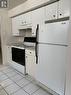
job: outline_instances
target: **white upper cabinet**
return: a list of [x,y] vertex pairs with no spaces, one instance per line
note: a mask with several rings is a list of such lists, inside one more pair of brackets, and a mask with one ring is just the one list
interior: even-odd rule
[[52,4],[46,6],[45,8],[46,20],[51,20],[65,17],[70,16],[70,5],[68,4],[70,4],[69,0],[60,0]]
[[19,35],[18,26],[19,28],[19,17],[16,17],[12,18],[12,35],[14,36]]
[[32,19],[31,12],[29,12],[24,14],[23,14],[19,16],[19,20],[20,26],[23,26],[27,24],[31,24],[32,23]]
[[36,34],[37,23],[38,24],[40,24],[44,23],[45,19],[45,7],[37,9],[36,10],[32,11],[32,36],[35,36]]
[[24,25],[25,23],[26,25],[25,14],[21,14],[23,15],[20,15],[18,20],[19,22],[19,27]]
[[19,29],[23,29],[25,25],[30,26],[28,27],[32,27],[32,36],[35,36],[36,34],[37,23],[38,24],[44,24],[45,21],[50,20],[61,18],[66,17],[70,15],[70,11],[69,8],[70,10],[69,6],[70,8],[69,3],[70,3],[69,0],[60,0],[56,2],[41,8],[28,12],[16,17],[12,18],[12,27],[13,35],[17,36],[18,34],[19,36]]
[[64,17],[70,16],[70,0],[60,0],[59,3],[58,14],[59,18]]
[[31,26],[32,20],[31,12],[30,12],[23,14],[16,17],[12,18],[12,32],[13,36],[19,36],[19,29],[23,29],[25,25],[27,25]]
[[58,6],[58,2],[51,4],[46,6],[45,8],[46,20],[50,20],[55,19],[57,18],[57,14]]
[[31,24],[32,22],[32,14],[33,13],[29,12],[25,14],[26,24]]
[[32,23],[34,24],[35,23],[39,24],[44,22],[45,16],[45,8],[43,7],[38,9],[37,9],[33,11],[32,12]]

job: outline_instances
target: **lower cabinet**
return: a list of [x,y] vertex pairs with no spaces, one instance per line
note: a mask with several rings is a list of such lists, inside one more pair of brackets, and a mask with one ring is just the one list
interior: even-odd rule
[[34,78],[35,78],[35,74],[36,62],[35,51],[34,50],[26,49],[26,73],[27,73]]
[[12,57],[11,46],[7,46],[7,62],[10,63],[12,62]]

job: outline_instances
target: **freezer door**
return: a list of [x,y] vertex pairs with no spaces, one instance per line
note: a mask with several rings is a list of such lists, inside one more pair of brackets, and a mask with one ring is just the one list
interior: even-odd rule
[[67,60],[66,59],[67,47],[62,46],[52,45],[39,44],[38,53],[38,64],[36,66],[36,77],[37,81],[41,82],[43,84],[54,91],[61,95],[64,95],[64,91],[65,81],[65,72],[66,62]]
[[40,25],[39,28],[39,40],[37,40],[41,43],[49,43],[58,44],[67,45],[68,43],[68,33],[69,21],[60,21],[62,22],[49,23],[43,24],[45,25]]

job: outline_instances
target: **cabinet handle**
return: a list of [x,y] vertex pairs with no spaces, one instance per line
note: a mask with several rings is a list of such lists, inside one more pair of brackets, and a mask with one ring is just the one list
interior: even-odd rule
[[59,15],[62,16],[62,14]]
[[64,22],[62,23],[60,24],[67,24]]
[[24,23],[22,20],[22,24],[26,24],[26,20]]
[[53,15],[53,17],[56,17],[56,15]]
[[30,53],[31,53],[31,52],[30,51]]

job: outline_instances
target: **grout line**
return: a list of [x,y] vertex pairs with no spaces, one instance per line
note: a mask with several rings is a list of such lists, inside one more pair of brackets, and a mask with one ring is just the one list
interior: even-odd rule
[[19,89],[18,89],[12,93],[8,95],[12,95],[21,89],[20,87]]
[[26,75],[22,73],[11,66],[11,68],[18,72],[21,76],[24,75]]
[[31,94],[32,95],[40,89],[41,88],[37,89],[36,91]]
[[0,89],[5,91],[7,95],[9,95],[6,90],[5,90],[3,86],[0,85],[2,88],[3,89]]
[[[26,78],[28,78],[28,76],[27,77],[26,76],[25,77],[23,77],[23,74],[21,73],[20,72],[18,73],[18,71],[17,70],[15,70],[13,68],[10,68],[14,70],[13,72],[16,72],[18,75],[20,75],[22,78],[19,81],[21,81],[23,78],[29,81],[29,83],[23,86],[22,88],[21,86],[18,84],[13,79],[10,78],[14,76],[12,76],[11,77],[9,76],[6,73],[2,71],[2,73],[8,77],[7,79],[4,80],[3,81],[7,80],[7,79],[10,79],[11,81],[14,82],[16,85],[19,86],[19,89],[16,91],[10,94],[12,95],[17,92],[17,91],[22,89],[24,91],[29,95],[31,94],[27,92],[27,91],[25,91],[24,87],[28,86],[31,83],[37,85],[33,82],[34,80],[31,80],[31,79],[26,79]],[[5,90],[6,93],[9,95],[8,92],[4,89],[14,83],[12,83],[5,87],[3,87],[1,84],[2,88]],[[40,87],[30,95],[32,95],[40,89]],[[31,78],[30,76],[29,77]],[[15,76],[15,75],[14,75]]]
[[[22,79],[21,80],[24,78],[30,82],[22,87],[20,86],[16,83],[16,82],[11,79],[11,77],[9,77],[6,73],[2,71],[4,75],[6,75],[8,78],[2,81],[4,81],[8,79],[12,80],[14,83],[20,87],[20,89],[23,89],[24,91],[23,87],[24,87],[31,83],[32,82],[21,75],[20,75],[20,71],[19,73],[16,73],[21,76],[22,76]],[[9,86],[9,85],[5,87],[4,87],[1,85],[3,88],[3,89]],[[11,82],[10,86],[12,84]],[[15,72],[15,71],[14,70],[14,72]],[[12,75],[12,77],[13,77],[13,76]],[[20,81],[20,80],[19,79],[19,81]],[[26,91],[25,90],[25,92],[26,92]]]
[[[26,93],[30,95],[30,94],[26,92],[26,91],[22,88],[26,86],[32,82],[29,80],[28,79],[29,83],[23,86],[23,87],[19,86],[16,82],[11,79],[11,77],[9,77],[6,73],[2,72],[7,76],[8,76],[8,79],[12,80],[14,83],[20,87],[20,89],[24,90]],[[21,80],[24,78],[27,80],[26,78],[22,76],[23,78]],[[11,94],[13,94],[17,92],[17,91],[13,93]],[[19,75],[21,76],[20,73]],[[17,72],[17,74],[18,74],[18,73]],[[11,84],[10,83],[10,85],[11,85]],[[7,85],[7,87],[8,87],[8,86]],[[4,87],[3,86],[3,88],[4,88]],[[5,88],[6,88],[6,87],[5,86]]]

